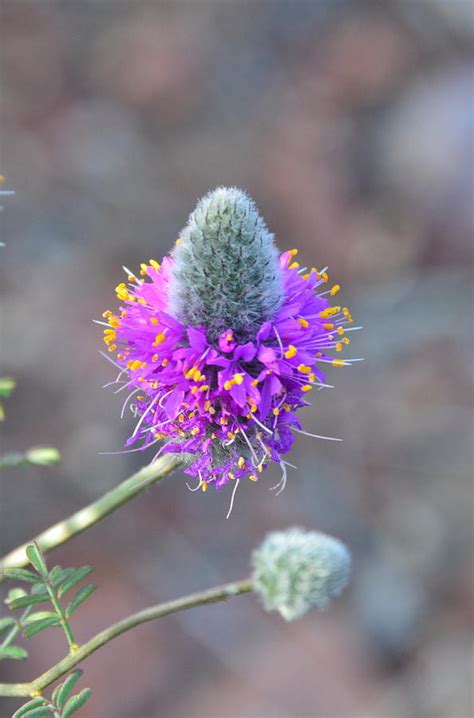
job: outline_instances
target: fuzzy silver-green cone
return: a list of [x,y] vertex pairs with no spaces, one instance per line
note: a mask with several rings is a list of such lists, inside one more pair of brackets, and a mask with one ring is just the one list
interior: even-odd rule
[[282,278],[277,251],[273,239],[250,197],[240,189],[219,187],[201,199],[181,233],[174,255],[174,267],[170,290],[170,313],[182,322],[194,326],[205,326],[210,339],[214,340],[225,330],[232,329],[238,339],[245,339],[254,336],[260,325],[275,314],[282,302]]
[[260,546],[254,551],[252,556],[254,589],[260,596],[267,611],[278,611],[287,620],[292,620],[303,615],[311,608],[324,609],[332,599],[340,594],[349,581],[351,565],[350,553],[344,544],[337,539],[318,532],[294,528],[268,534]]

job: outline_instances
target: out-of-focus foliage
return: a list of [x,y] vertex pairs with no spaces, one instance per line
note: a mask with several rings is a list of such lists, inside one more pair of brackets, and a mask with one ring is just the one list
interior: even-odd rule
[[[3,431],[9,451],[51,442],[60,448],[64,463],[39,481],[19,477],[15,469],[2,472],[1,546],[6,551],[112,486],[145,460],[141,455],[99,456],[98,452],[119,450],[130,429],[114,420],[124,398],[100,391],[110,374],[97,352],[101,337],[91,323],[121,277],[120,264],[134,269],[144,258],[162,256],[171,246],[198,197],[220,184],[247,188],[284,250],[298,245],[303,263],[328,266],[356,320],[365,326],[351,345],[367,362],[337,374],[337,389],[320,392],[305,420],[311,432],[344,437],[343,445],[298,439],[286,490],[277,498],[266,490],[278,477],[244,488],[227,523],[228,494],[189,494],[184,479],[176,476],[73,542],[55,560],[74,564],[87,554],[97,567],[103,600],[84,604],[81,626],[87,636],[113,611],[117,618],[150,603],[245,574],[247,555],[267,531],[290,524],[311,526],[341,537],[354,553],[354,588],[331,610],[286,626],[250,601],[189,612],[121,638],[121,651],[114,653],[115,691],[108,691],[108,661],[91,656],[87,673],[104,716],[211,716],[314,715],[374,718],[467,716],[472,710],[468,670],[472,632],[471,525],[472,334],[470,328],[472,249],[472,95],[473,25],[470,1],[371,0],[161,3],[146,0],[56,1],[3,0],[1,30],[2,172],[17,191],[0,214],[2,249],[3,371],[19,380]],[[61,648],[53,639],[45,651],[31,642],[30,671],[37,674]],[[141,657],[133,681],[128,681],[131,654]],[[15,679],[20,666],[10,663],[3,680]]]

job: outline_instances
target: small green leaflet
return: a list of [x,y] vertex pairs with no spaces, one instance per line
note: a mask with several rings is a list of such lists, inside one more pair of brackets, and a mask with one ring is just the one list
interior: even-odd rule
[[3,572],[5,578],[13,580],[21,581],[35,584],[42,581],[41,577],[26,569],[18,568],[5,568]]
[[65,706],[62,714],[62,718],[69,718],[84,705],[89,699],[92,693],[91,689],[85,688],[78,694],[69,699]]
[[77,669],[67,677],[67,679],[63,683],[56,687],[52,695],[53,702],[60,708],[64,707],[71,694],[74,687],[83,674],[83,670]]
[[24,648],[17,646],[5,646],[4,648],[0,647],[0,659],[25,660],[28,658],[28,653]]
[[33,594],[29,595],[21,596],[12,600],[8,600],[7,604],[10,610],[15,610],[19,608],[23,608],[32,605],[48,601],[49,599],[48,594]]
[[57,616],[52,616],[44,619],[33,622],[24,629],[23,634],[24,638],[30,638],[47,628],[61,626],[61,619]]
[[62,599],[61,598],[74,586],[90,574],[94,569],[90,566],[86,565],[79,568],[73,570],[63,583],[59,586],[58,591],[58,598]]
[[92,583],[89,583],[79,589],[72,599],[70,603],[66,609],[66,617],[69,618],[76,609],[96,590],[96,585]]
[[[13,714],[12,718],[34,718],[40,716],[50,716],[54,714],[52,710],[45,699],[41,697],[39,697],[32,700],[25,704],[21,707]],[[38,713],[36,709],[42,709],[43,712]],[[46,708],[48,712],[44,712]]]
[[16,622],[13,618],[9,617],[4,617],[6,618],[0,618],[0,635],[8,630],[13,627],[16,623]]
[[31,563],[38,572],[43,578],[48,578],[48,572],[46,564],[43,555],[39,546],[35,541],[34,543],[29,545],[26,549],[26,553]]

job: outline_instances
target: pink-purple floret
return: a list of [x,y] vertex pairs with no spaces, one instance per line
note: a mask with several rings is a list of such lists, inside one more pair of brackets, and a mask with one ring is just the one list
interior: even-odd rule
[[187,464],[186,473],[219,489],[230,480],[248,476],[255,480],[270,460],[280,463],[293,444],[292,428],[302,429],[295,412],[307,404],[306,393],[310,388],[324,382],[324,374],[315,366],[319,360],[332,362],[334,358],[324,353],[338,338],[334,328],[346,323],[348,319],[339,311],[329,318],[319,314],[330,306],[328,299],[315,291],[325,280],[315,271],[301,277],[297,266],[291,266],[292,252],[285,252],[280,257],[284,286],[284,300],[282,306],[270,320],[262,324],[252,339],[238,343],[231,328],[222,333],[217,342],[209,342],[204,327],[184,325],[167,313],[169,285],[173,259],[167,256],[159,268],[148,266],[146,272],[149,281],[137,282],[124,300],[114,340],[118,353],[117,363],[128,372],[130,390],[137,390],[133,407],[138,423],[126,446],[138,443],[145,449],[158,441],[164,441],[159,453],[188,454],[192,460]]

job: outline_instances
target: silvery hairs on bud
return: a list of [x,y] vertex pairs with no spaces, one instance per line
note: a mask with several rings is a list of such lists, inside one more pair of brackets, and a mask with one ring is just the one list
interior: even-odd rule
[[267,611],[277,610],[287,620],[292,620],[303,615],[311,608],[324,609],[332,598],[340,594],[349,581],[351,564],[350,553],[344,544],[337,539],[318,532],[294,528],[268,534],[259,548],[255,550],[252,557],[254,589],[260,596]]
[[282,279],[277,249],[263,219],[259,214],[252,199],[244,192],[236,188],[219,187],[202,198],[181,233],[174,254],[174,266],[170,289],[170,313],[185,324],[205,327],[212,341],[227,329],[233,330],[238,338],[246,338],[252,336],[263,322],[272,317],[282,304]]

